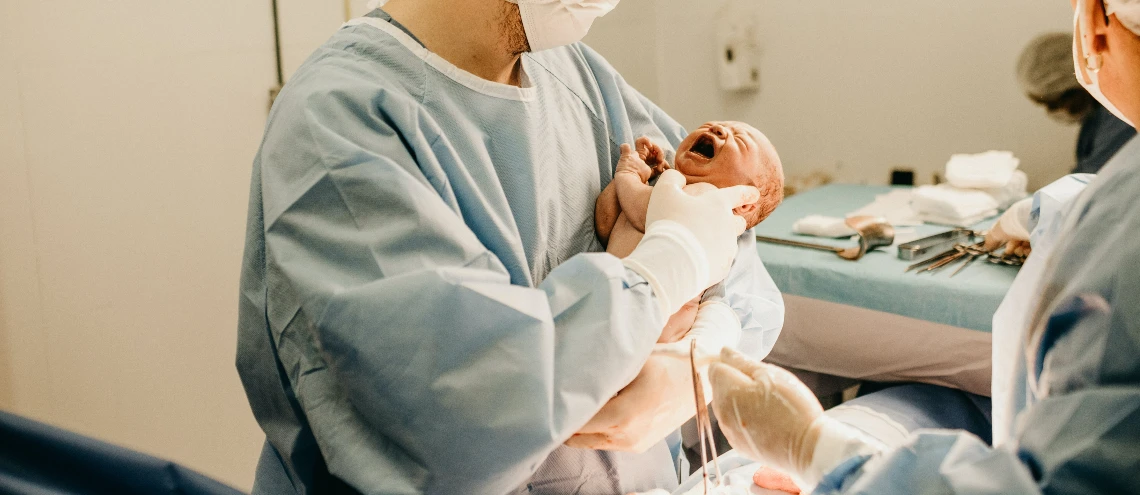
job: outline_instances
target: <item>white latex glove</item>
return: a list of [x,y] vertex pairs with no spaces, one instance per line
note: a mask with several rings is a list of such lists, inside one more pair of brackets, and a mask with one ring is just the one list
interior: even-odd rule
[[[686,178],[675,170],[667,170],[660,176],[651,196],[647,213],[645,235],[633,252],[623,260],[625,266],[645,278],[657,296],[663,321],[679,310],[685,302],[694,298],[707,288],[723,280],[729,271],[738,249],[737,238],[746,228],[746,220],[733,214],[734,208],[759,201],[759,190],[750,186],[737,186],[709,191],[692,197],[681,189],[686,185]],[[622,160],[641,159],[626,145],[622,145]]]
[[1033,198],[1026,198],[1012,205],[998,220],[986,235],[985,243],[983,249],[987,251],[993,251],[1005,247],[1006,253],[1021,256],[1027,256],[1031,250],[1030,242],[1029,221],[1030,211],[1032,207]]
[[886,447],[857,430],[824,415],[821,405],[808,388],[791,373],[781,368],[755,361],[730,348],[724,348],[719,362],[712,363],[709,372],[714,395],[713,404],[722,430],[732,446],[745,456],[789,473],[805,491],[810,491],[826,473],[853,455],[877,453]]
[[653,355],[676,357],[688,361],[692,342],[696,341],[696,359],[698,366],[707,365],[717,358],[725,347],[736,347],[739,343],[742,332],[741,324],[734,310],[725,303],[717,301],[706,301],[699,306],[695,321],[686,336],[677,342],[655,345]]

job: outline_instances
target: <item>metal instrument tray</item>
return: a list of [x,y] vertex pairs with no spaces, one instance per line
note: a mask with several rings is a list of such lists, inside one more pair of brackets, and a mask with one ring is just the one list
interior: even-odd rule
[[967,244],[974,232],[968,229],[956,229],[906,243],[898,246],[898,257],[903,260],[914,260],[947,251],[957,244]]

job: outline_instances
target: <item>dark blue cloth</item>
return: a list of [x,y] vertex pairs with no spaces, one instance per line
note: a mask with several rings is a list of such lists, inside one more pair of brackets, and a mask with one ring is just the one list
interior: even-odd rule
[[988,398],[954,389],[928,384],[904,384],[885,388],[856,398],[843,404],[849,406],[856,405],[866,407],[886,415],[912,432],[919,429],[951,429],[964,430],[974,434],[987,443],[991,444],[992,432],[991,404]]
[[1077,157],[1077,165],[1073,173],[1098,173],[1105,163],[1115,155],[1117,151],[1136,135],[1136,130],[1132,127],[1119,119],[1102,106],[1096,105],[1095,109],[1083,120],[1078,139],[1076,151]]
[[239,491],[179,465],[109,444],[7,413],[0,412],[0,493],[17,495],[76,494],[168,494],[191,495],[241,495]]

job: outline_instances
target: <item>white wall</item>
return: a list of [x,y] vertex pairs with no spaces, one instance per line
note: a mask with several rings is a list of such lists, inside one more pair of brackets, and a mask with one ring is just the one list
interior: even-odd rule
[[[1034,36],[1042,31],[1071,29],[1071,11],[1067,2],[964,0],[895,0],[872,2],[795,2],[768,0],[738,0],[736,5],[759,14],[762,49],[762,91],[752,96],[729,95],[717,90],[715,33],[717,14],[728,2],[724,0],[661,0],[625,3],[599,23],[590,40],[630,79],[644,84],[644,60],[655,59],[656,81],[648,91],[666,111],[690,128],[710,119],[748,120],[769,135],[779,151],[790,176],[821,168],[851,182],[886,183],[889,169],[898,166],[918,169],[920,181],[928,181],[953,153],[1005,149],[1016,152],[1031,177],[1031,186],[1041,186],[1073,166],[1076,128],[1055,124],[1019,93],[1013,72],[1019,51]],[[656,22],[657,36],[643,37],[623,19],[632,16]]]

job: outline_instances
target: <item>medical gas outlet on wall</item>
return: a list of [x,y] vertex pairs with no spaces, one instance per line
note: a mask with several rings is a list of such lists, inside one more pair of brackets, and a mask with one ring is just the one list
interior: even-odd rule
[[718,21],[719,25],[717,31],[718,65],[721,88],[727,91],[758,91],[760,87],[760,49],[758,20],[755,13],[739,2],[730,2],[720,13]]

